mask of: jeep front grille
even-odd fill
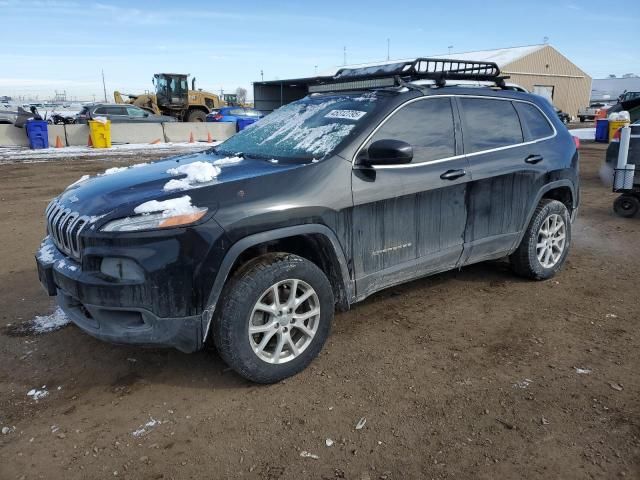
[[[47,225],[47,231],[57,248],[62,252],[78,260],[81,258],[81,253],[80,234],[82,230],[88,223],[88,217],[82,216],[68,208],[65,208],[55,201],[50,203],[45,212]]]

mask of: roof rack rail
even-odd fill
[[[492,82],[502,89],[505,85],[504,80],[509,77],[501,76],[497,63],[467,60],[424,58],[417,58],[412,60],[358,68],[342,68],[332,77],[327,79],[323,78],[320,83],[309,87],[311,93],[341,90],[350,90],[366,88],[380,88],[394,86],[406,86],[412,81],[425,79],[434,80],[436,86],[441,87],[445,86],[447,80],[467,80]]]

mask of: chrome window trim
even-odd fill
[[[401,109],[410,104],[420,101],[424,101],[436,98],[477,98],[501,101],[518,102],[532,105],[542,114],[553,130],[553,134],[542,138],[512,145],[503,146],[471,153],[422,162],[397,165],[382,165],[367,167],[376,170],[394,169],[413,168],[467,158],[485,154],[509,149],[534,144],[551,139],[556,137],[558,132],[553,123],[542,109],[534,103],[529,101],[516,99],[497,97],[478,95],[461,95],[450,94],[446,95],[437,95],[423,96],[411,99],[398,106],[370,133],[356,151],[351,162],[355,168],[355,162],[358,155],[364,147],[384,124]]]

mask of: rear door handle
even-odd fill
[[[529,155],[525,160],[526,163],[532,164],[536,164],[542,161],[543,160],[543,156],[539,155]]]
[[[466,171],[463,169],[459,169],[455,170],[449,170],[440,175],[440,178],[444,180],[453,180],[457,179],[466,175]]]

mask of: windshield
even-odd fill
[[[308,97],[282,107],[241,131],[216,148],[217,152],[229,155],[242,153],[246,156],[267,159],[298,159],[303,160],[320,159],[332,153],[340,143],[357,131],[364,121],[382,102],[375,92],[326,96]]]

